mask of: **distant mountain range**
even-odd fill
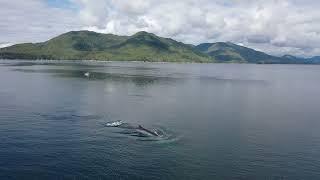
[[[196,46],[182,43],[169,38],[163,38],[151,33],[142,31],[130,36],[119,36],[111,34],[104,34],[88,31],[72,31],[54,38],[45,42],[39,43],[27,43],[14,45],[0,49],[0,59],[38,59],[71,60],[102,60],[125,61],[182,62],[207,62],[236,63],[242,63],[293,64],[320,64],[320,56],[307,59],[295,57],[296,56],[287,55],[280,57],[272,56],[262,52],[228,42],[206,43],[200,44]]]

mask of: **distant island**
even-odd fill
[[[0,49],[0,59],[26,59],[35,60],[39,59],[56,60],[93,60],[116,61],[138,61],[161,62],[192,62],[215,63],[245,63],[268,64],[320,64],[320,57],[306,58],[299,58],[294,56],[288,55],[280,57],[272,56],[262,52],[228,42],[206,43],[200,44],[196,46],[182,43],[172,39],[160,37],[154,34],[142,31],[130,36],[121,36],[110,34],[104,34],[88,31],[72,31],[67,33],[63,34],[45,42],[39,43],[27,43],[14,45]]]

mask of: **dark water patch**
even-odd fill
[[[75,67],[79,68],[81,67],[86,68],[84,67],[91,68],[95,68],[102,67],[110,69],[121,70],[128,69],[126,70],[146,71],[150,71],[159,70],[159,68],[150,66],[140,65],[137,63],[133,63],[131,64],[135,66],[128,66],[128,65],[124,63],[123,65],[113,65],[113,63],[109,62],[105,62],[91,61],[93,62],[85,61],[68,61],[70,62],[64,61],[3,61],[5,62],[0,62],[0,65],[7,66],[17,67],[22,66],[46,66],[51,67],[49,66],[71,67]]]
[[[90,120],[96,120],[101,118],[101,116],[93,115],[82,115],[69,113],[65,112],[65,113],[60,112],[57,112],[53,113],[36,113],[34,114],[46,120],[54,120],[52,121],[59,120],[66,120],[73,121]]]
[[[230,83],[247,84],[256,84],[267,85],[268,83],[268,81],[264,80],[249,79],[231,78],[218,77],[206,76],[198,76],[200,77],[195,77],[200,81],[198,82],[207,83],[213,82],[226,83]]]
[[[12,71],[17,71],[27,73],[45,73],[52,74],[59,77],[72,78],[79,78],[89,80],[104,80],[113,81],[128,82],[132,82],[137,85],[140,86],[157,83],[160,82],[175,82],[179,80],[183,80],[184,79],[169,77],[161,76],[147,75],[131,74],[112,73],[98,72],[94,72],[85,70],[81,70],[59,69],[15,69]]]
[[[151,95],[143,94],[128,94],[128,96],[142,98],[151,98],[152,96]]]
[[[6,66],[18,67],[21,66],[46,66],[51,67],[49,66],[54,66],[69,67],[67,66],[76,67],[102,67],[99,65],[93,65],[78,63],[64,63],[48,62],[18,62],[14,63],[2,63]]]
[[[164,77],[148,75],[135,75],[116,73],[95,72],[86,71],[82,71],[68,70],[66,71],[56,74],[61,77],[71,78],[81,78],[89,80],[105,80],[109,81],[126,82],[131,82],[139,86],[142,86],[150,84],[155,84],[159,82],[163,83],[164,82],[176,82],[178,79],[170,77]]]
[[[4,63],[5,66],[14,66],[12,67],[21,66],[28,66],[43,65],[48,65],[51,63],[41,63],[27,62],[18,62],[14,63]]]
[[[100,64],[96,66],[103,67],[111,69],[125,70],[125,69],[129,70],[144,71],[148,71],[153,70],[151,71],[158,70],[160,69],[155,67],[154,67],[138,66],[140,65],[132,66],[125,66],[124,64],[124,66],[103,64]],[[90,66],[92,65],[88,65],[86,66]]]
[[[28,73],[46,73],[53,74],[59,77],[72,78],[80,78],[90,80],[102,80],[117,81],[132,82],[138,85],[142,86],[159,82],[170,82],[175,83],[193,79],[205,83],[215,82],[218,83],[224,83],[251,84],[256,84],[267,85],[268,83],[267,81],[263,80],[245,79],[227,78],[211,76],[187,76],[187,74],[175,73],[168,75],[160,76],[162,75],[158,75],[132,74],[113,73],[101,72],[96,72],[88,70],[59,69],[13,69],[13,71],[16,71]]]

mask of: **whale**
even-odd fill
[[[121,121],[116,121],[114,122],[110,122],[105,125],[108,127],[115,127],[123,129],[129,129],[134,130],[145,135],[153,136],[157,137],[162,135],[160,134],[159,133],[159,132],[155,130],[151,130],[146,128],[141,125],[134,125],[127,123],[125,123]]]
[[[154,131],[152,131],[143,127],[140,125],[138,125],[138,129],[146,132],[154,136],[159,136],[159,133],[158,135],[157,131],[152,130]]]

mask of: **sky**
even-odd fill
[[[316,0],[0,0],[0,47],[26,42],[41,42],[63,33],[73,30],[89,30],[104,33],[111,33],[121,35],[131,35],[139,31],[151,32],[163,37],[169,37],[182,42],[196,45],[205,42],[223,42],[227,41],[242,45],[274,55],[280,56],[287,54],[306,57],[320,55],[320,1]]]

